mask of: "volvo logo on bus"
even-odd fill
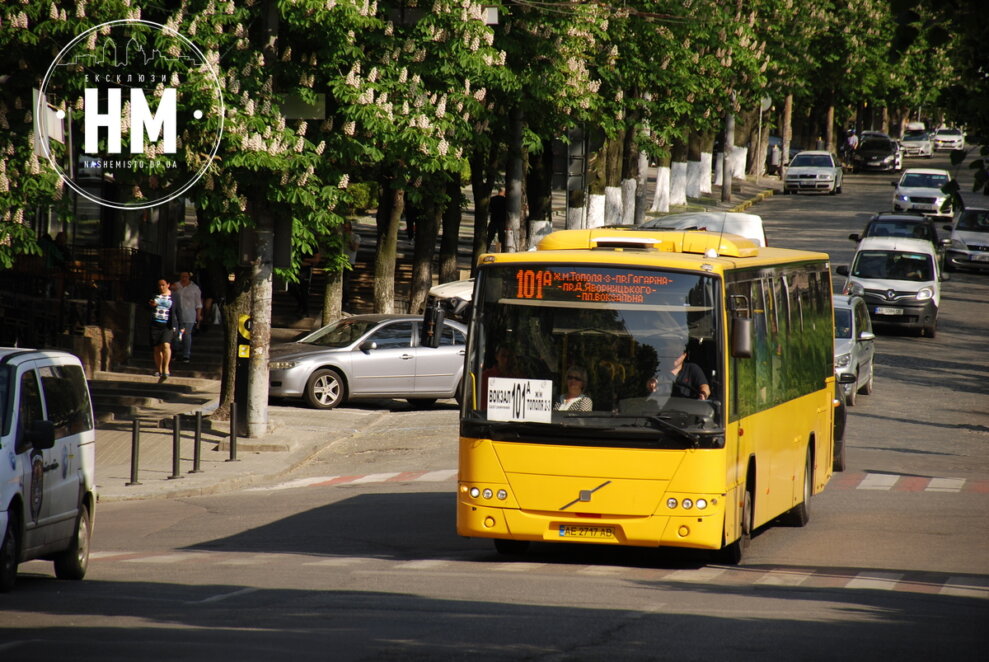
[[[583,502],[591,502],[592,494],[613,482],[609,480],[594,488],[589,490],[579,490],[578,498],[561,507],[559,510],[565,510],[578,503]]]

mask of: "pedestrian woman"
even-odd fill
[[[171,344],[177,330],[177,318],[175,302],[172,297],[168,280],[160,277],[157,282],[157,292],[147,303],[152,310],[149,331],[149,337],[152,350],[155,369],[154,375],[159,377],[159,382],[164,382],[169,376],[169,366],[171,358]]]

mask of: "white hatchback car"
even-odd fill
[[[895,189],[892,201],[892,207],[894,211],[917,211],[929,215],[952,216],[952,207],[951,196],[941,189],[953,179],[947,170],[933,169],[911,168],[904,171],[899,180],[890,183]]]
[[[942,281],[949,277],[941,273],[935,249],[929,241],[912,238],[886,237],[866,237],[859,243],[850,268],[844,265],[837,267],[836,273],[848,277],[843,293],[859,293],[866,302],[873,324],[877,326],[894,326],[914,330],[933,339],[936,333]]]
[[[847,406],[855,406],[858,394],[868,395],[873,392],[874,372],[875,338],[867,305],[861,296],[853,295],[834,295],[833,300],[835,323],[834,353],[835,355],[835,375],[849,374],[850,380],[839,380],[844,393]]]
[[[803,151],[793,157],[786,169],[785,173],[783,193],[788,194],[806,191],[813,192],[823,192],[831,194],[838,194],[842,193],[843,173],[839,160],[831,153],[826,151]]]
[[[909,133],[902,138],[901,145],[905,156],[910,157],[922,157],[931,158],[933,155],[933,144],[929,134],[924,132]]]

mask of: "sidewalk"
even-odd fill
[[[220,383],[216,380],[172,377],[168,385],[187,388],[181,395],[168,401],[151,401],[138,407],[137,417],[142,421],[139,431],[139,449],[138,484],[132,484],[133,423],[129,420],[114,420],[97,424],[96,483],[101,502],[156,498],[175,498],[215,494],[240,489],[285,476],[306,463],[322,449],[357,432],[353,418],[335,410],[328,416],[319,416],[319,425],[314,425],[300,406],[269,406],[269,433],[260,439],[237,438],[236,461],[231,461],[229,422],[218,422],[214,427],[204,418],[200,446],[200,472],[193,473],[195,453],[194,417],[197,411],[206,416],[217,406]],[[763,177],[759,186],[749,181],[735,182],[731,203],[720,203],[720,192],[715,186],[714,198],[700,202],[709,210],[742,211],[773,193],[779,179]],[[125,373],[98,373],[95,380],[112,380],[146,388],[149,395],[154,393],[157,380],[151,376]],[[174,436],[171,424],[176,414],[181,415],[178,476],[174,478]],[[286,340],[298,333],[298,329],[272,329],[272,340]],[[472,233],[473,224],[465,217],[462,232]],[[554,228],[559,215],[554,212]]]

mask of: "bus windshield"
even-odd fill
[[[711,275],[636,267],[552,263],[537,266],[514,263],[486,266],[478,271],[479,285],[470,334],[468,364],[472,389],[465,400],[462,432],[466,436],[573,444],[685,447],[705,445],[723,429],[720,282]]]

